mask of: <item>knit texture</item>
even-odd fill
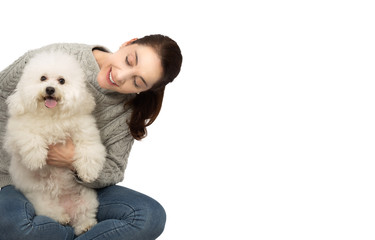
[[[102,143],[106,146],[107,154],[106,161],[98,179],[94,182],[89,184],[81,183],[92,188],[99,188],[122,182],[130,151],[134,141],[126,122],[131,113],[131,109],[124,109],[124,104],[136,95],[132,94],[122,94],[103,89],[98,85],[97,76],[100,70],[92,52],[93,48],[99,46],[93,46],[81,44],[65,44],[49,45],[26,53],[0,73],[0,143],[3,147],[6,124],[8,118],[6,100],[8,96],[12,94],[22,74],[24,67],[30,59],[36,54],[42,51],[61,51],[69,54],[75,57],[81,65],[86,77],[88,87],[96,101],[96,107],[93,113],[96,119],[98,127],[100,131]],[[0,187],[12,184],[8,171],[10,161],[10,157],[5,150],[1,147],[0,154]],[[104,47],[99,48],[107,51]]]

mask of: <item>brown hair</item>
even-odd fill
[[[167,36],[157,34],[159,35],[151,35],[135,40],[132,44],[146,45],[152,47],[156,52],[160,58],[163,71],[163,76],[152,88],[144,92],[137,94],[137,96],[125,104],[131,107],[133,111],[131,117],[127,123],[130,129],[132,135],[135,139],[140,140],[145,137],[146,137],[147,133],[146,127],[153,123],[161,110],[165,87],[168,83],[172,82],[175,78],[179,74],[182,62],[182,57],[180,49],[176,42]]]

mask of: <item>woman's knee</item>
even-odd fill
[[[161,235],[164,230],[166,222],[166,212],[162,205],[154,199],[153,202],[150,206],[149,223],[149,228],[152,232],[151,233],[153,237],[153,239],[155,239]]]
[[[18,239],[22,233],[21,229],[26,226],[28,222],[27,223],[28,216],[24,216],[27,211],[27,208],[29,208],[26,198],[18,191],[12,186],[8,186],[1,189],[0,192],[0,239]]]
[[[27,207],[27,201],[25,197],[18,191],[12,186],[6,186],[0,190],[0,217],[1,215],[0,222],[0,230],[7,229],[11,225],[18,225],[20,220],[25,218],[24,214],[23,214],[25,210],[23,209]]]
[[[127,188],[119,186],[113,186],[102,190],[98,193],[100,204],[98,215],[98,220],[101,221],[108,219],[118,219],[124,223],[124,230],[128,229],[129,225],[135,227],[142,238],[139,239],[155,239],[163,232],[166,222],[166,212],[162,205],[151,197]]]
[[[157,201],[150,197],[146,196],[143,198],[143,202],[140,203],[139,210],[135,212],[135,216],[138,221],[137,225],[143,230],[144,239],[155,239],[161,235],[164,230],[166,222],[166,212],[162,205]]]

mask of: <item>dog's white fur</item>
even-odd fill
[[[26,66],[15,91],[7,100],[9,114],[4,147],[10,153],[12,158],[9,171],[15,187],[22,191],[34,206],[36,214],[48,216],[63,224],[69,224],[74,227],[76,236],[83,233],[97,223],[96,218],[98,203],[96,194],[94,190],[77,183],[71,170],[64,168],[53,167],[46,164],[48,149],[49,144],[64,143],[67,138],[71,138],[75,146],[75,152],[73,165],[79,177],[85,182],[92,182],[97,178],[105,160],[105,149],[101,142],[99,132],[95,124],[95,120],[91,114],[95,106],[95,101],[88,91],[84,79],[84,74],[77,61],[70,55],[58,51],[56,52],[43,52],[30,59]],[[54,88],[53,98],[57,101],[56,107],[50,108],[45,107],[46,87]],[[40,80],[43,75],[46,79]],[[62,77],[65,81],[62,85]]]

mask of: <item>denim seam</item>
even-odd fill
[[[54,224],[50,222],[41,224],[35,224],[35,222],[33,220],[34,217],[35,219],[36,213],[34,214],[33,218],[29,219],[27,212],[27,205],[31,204],[29,202],[25,202],[24,207],[24,214],[25,214],[24,216],[28,224],[29,225],[30,225],[34,228],[39,228],[37,229],[43,228],[43,226]]]
[[[115,232],[119,229],[123,228],[128,225],[130,225],[137,228],[138,227],[132,224],[136,221],[135,214],[136,210],[131,206],[130,205],[119,202],[113,202],[115,203],[105,204],[101,204],[100,207],[110,206],[115,204],[122,205],[129,207],[131,209],[134,216],[131,222],[126,221],[126,223],[122,226],[117,227],[109,230],[105,232],[103,232],[91,239],[93,240],[97,239],[108,233]],[[119,221],[125,222],[125,221],[121,220]],[[123,219],[123,216],[122,217]]]
[[[130,216],[128,215],[132,214],[134,215],[132,219],[131,223],[135,223],[134,222],[136,218],[135,217],[136,210],[131,206],[130,205],[119,202],[118,203],[114,202],[115,203],[105,204],[101,204],[100,207],[105,206],[110,206],[115,204],[120,205],[126,206],[130,208],[132,211],[133,212],[127,215]],[[118,220],[120,220],[124,219],[125,213],[122,217],[121,215],[121,219]]]
[[[27,224],[31,226],[31,227],[35,227],[34,226],[32,219],[29,218],[28,210],[27,209],[27,205],[30,203],[26,202],[25,202],[24,207],[24,211],[23,212],[25,221],[26,219]]]

